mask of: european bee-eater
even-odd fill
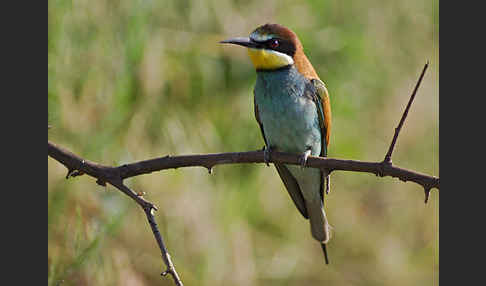
[[[328,194],[330,187],[329,174],[325,171],[314,168],[305,168],[306,162],[309,155],[318,156],[327,156],[331,126],[331,117],[330,100],[326,86],[319,78],[315,70],[304,53],[302,44],[295,33],[289,29],[278,24],[266,24],[254,30],[249,37],[240,37],[228,39],[220,42],[243,46],[247,48],[249,56],[257,72],[257,78],[254,90],[254,112],[265,142],[265,160],[268,165],[269,155],[269,150],[302,154],[301,166],[290,165],[275,163],[276,169],[286,188],[297,208],[304,217],[310,221],[311,235],[321,244],[326,263],[328,264],[326,245],[330,238],[330,229],[324,209],[324,188]]]

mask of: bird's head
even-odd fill
[[[295,65],[298,71],[305,76],[309,78],[318,78],[317,74],[304,53],[302,44],[295,33],[288,28],[278,24],[266,24],[257,28],[251,33],[249,37],[240,37],[232,38],[219,42],[224,43],[234,44],[246,47],[249,55],[256,70],[274,70],[291,65]]]
[[[278,24],[266,24],[257,28],[251,33],[249,37],[240,37],[232,38],[219,42],[222,43],[226,43],[240,45],[248,48],[248,53],[256,70],[272,70],[284,67],[295,63],[295,58],[302,50],[302,46],[296,34],[288,28]]]

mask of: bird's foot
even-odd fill
[[[300,165],[302,169],[306,167],[308,157],[310,156],[311,152],[310,148],[309,150],[305,151],[302,155],[300,159]]]
[[[68,170],[66,177],[67,180],[69,177],[73,177],[80,176],[86,174],[83,171],[79,170],[70,170],[72,169]]]
[[[270,160],[270,156],[271,148],[266,146],[265,145],[263,149],[264,153],[264,162],[267,166],[271,166],[269,164]]]

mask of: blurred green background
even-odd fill
[[[253,113],[253,90],[256,74],[243,48],[219,45],[217,41],[233,36],[246,36],[257,26],[270,22],[280,23],[293,29],[299,36],[311,61],[330,91],[333,120],[329,157],[374,161],[382,160],[423,65],[430,59],[430,66],[398,140],[392,161],[399,166],[439,176],[438,94],[439,46],[438,1],[359,1],[355,0],[269,1],[172,0],[164,1],[50,1],[48,5],[48,123],[53,126],[48,132],[48,139],[89,160],[115,165],[168,155],[258,150],[264,144]],[[319,246],[311,237],[308,223],[295,208],[275,170],[260,164],[216,166],[212,175],[202,168],[185,168],[149,174],[126,180],[135,191],[145,191],[147,198],[159,207],[156,218],[177,269],[186,285],[438,285],[438,260],[438,192],[433,191],[426,206],[422,187],[416,184],[362,173],[336,172],[332,174],[332,192],[327,198],[327,214],[334,231],[328,246],[331,264],[326,266]],[[134,202],[112,187],[99,187],[93,178],[85,176],[65,180],[66,168],[48,157],[48,285],[151,285],[174,285],[172,279],[159,277],[165,267],[144,214]]]

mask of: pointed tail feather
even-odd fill
[[[307,209],[309,217],[310,224],[312,236],[318,241],[322,243],[328,243],[330,236],[330,227],[328,223],[326,215],[323,208],[322,202],[317,200],[312,202],[307,202]]]

